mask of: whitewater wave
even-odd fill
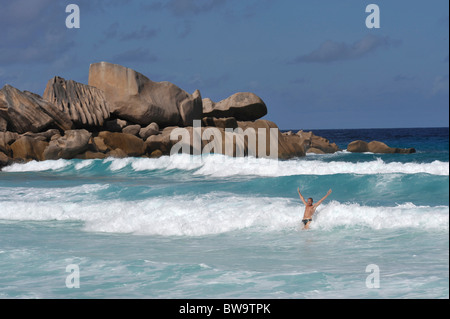
[[[16,164],[3,168],[3,172],[29,172],[52,171],[71,170],[82,173],[84,170],[101,168],[111,172],[126,170],[137,172],[158,170],[165,171],[173,170],[190,171],[195,175],[222,177],[246,175],[269,177],[303,175],[359,174],[363,175],[374,174],[391,174],[395,173],[408,174],[425,174],[445,176],[449,176],[449,162],[435,161],[430,163],[400,162],[386,162],[379,158],[372,161],[362,162],[331,161],[295,159],[284,161],[279,161],[271,159],[246,157],[234,158],[221,155],[211,155],[198,157],[180,154],[173,156],[164,156],[156,159],[144,158],[109,158],[102,160],[62,160],[37,162],[33,161],[23,164]]]
[[[192,197],[187,195],[170,197],[164,196],[133,202],[117,200],[108,202],[94,201],[69,202],[55,198],[51,200],[3,201],[0,213],[0,219],[20,221],[26,220],[37,221],[83,221],[85,231],[93,232],[126,233],[146,235],[175,236],[203,236],[238,231],[272,232],[277,231],[296,231],[300,229],[300,222],[302,215],[302,206],[296,201],[284,198],[258,197],[246,197],[220,192],[216,192]],[[377,230],[385,229],[412,228],[426,230],[448,230],[449,218],[449,206],[417,206],[411,203],[400,204],[392,207],[374,207],[351,203],[343,203],[332,201],[318,208],[311,230],[327,231],[339,228],[367,228]]]
[[[32,202],[57,201],[65,199],[73,202],[76,201],[96,200],[95,193],[106,190],[111,186],[108,184],[84,184],[79,186],[51,188],[37,187],[0,187],[0,207],[3,207],[5,201],[17,201]]]
[[[60,159],[58,160],[36,161],[35,160],[25,163],[15,163],[2,169],[3,172],[27,172],[50,171],[55,171],[60,170],[67,167],[71,164],[69,160]]]
[[[376,207],[366,206],[355,203],[340,203],[335,200],[324,206],[322,211],[318,213],[311,227],[313,229],[333,229],[337,227],[349,227],[360,226],[378,230],[383,229],[412,228],[435,230],[448,230],[449,220],[449,206],[429,206],[421,205],[417,206],[412,203],[405,203],[390,207],[386,207],[380,206]]]

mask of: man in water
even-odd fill
[[[299,188],[298,187],[298,191],[300,198],[304,204],[305,205],[305,209],[302,221],[304,225],[303,229],[309,229],[309,226],[312,220],[312,217],[315,212],[316,208],[331,194],[332,190],[330,189],[325,196],[321,199],[315,204],[313,204],[313,200],[312,198],[308,198],[307,202],[305,200],[301,193]]]

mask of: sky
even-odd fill
[[[198,88],[203,98],[207,97],[217,102],[237,92],[254,92],[267,104],[268,114],[263,118],[272,121],[281,129],[392,128],[399,127],[449,127],[449,0],[422,1],[414,0],[339,0],[304,1],[294,0],[103,0],[18,0],[12,1],[0,0],[0,87],[6,84],[42,95],[49,79],[57,76],[88,84],[89,64],[104,61],[118,64],[134,69],[154,81],[170,81],[191,94]],[[80,28],[66,27],[66,6],[74,3],[80,8]],[[369,3],[379,6],[380,28],[366,27],[366,7]]]

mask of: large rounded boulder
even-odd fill
[[[89,77],[89,85],[97,88],[103,91],[113,114],[119,118],[139,124],[144,127],[154,122],[163,127],[173,125],[187,126],[192,124],[193,119],[201,119],[202,115],[202,100],[199,92],[197,91],[192,95],[186,92],[177,86],[169,82],[155,82],[140,73],[120,65],[103,62],[90,64]]]
[[[233,117],[238,121],[254,121],[261,118],[267,114],[267,108],[263,100],[253,93],[247,92],[239,92],[219,102],[215,103],[211,99],[207,98],[203,100],[203,116],[221,118]]]

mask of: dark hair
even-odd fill
[[[311,197],[309,197],[308,200],[311,199],[312,202],[313,200],[313,198]]]

